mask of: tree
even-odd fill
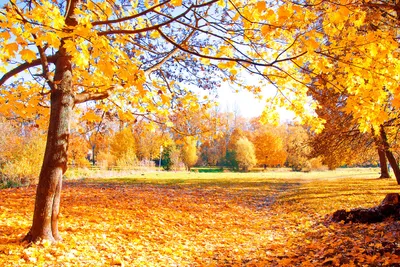
[[[345,92],[339,93],[324,78],[325,75],[320,75],[309,86],[308,94],[318,101],[319,105],[316,109],[318,116],[326,121],[322,132],[318,134],[311,134],[310,139],[310,144],[312,148],[311,157],[322,157],[323,161],[331,170],[343,165],[361,165],[366,162],[376,161],[370,160],[377,157],[371,157],[372,152],[375,148],[373,139],[370,133],[361,132],[357,123],[353,116],[352,112],[347,112],[344,110],[348,97]],[[383,176],[388,175],[387,173],[380,171]],[[385,161],[381,166],[383,169],[386,165]]]
[[[150,116],[154,114],[165,115],[165,111],[175,106],[176,99],[182,105],[194,96],[174,81],[185,81],[207,89],[218,84],[218,77],[231,76],[230,72],[244,63],[248,69],[252,66],[269,66],[291,58],[252,59],[251,54],[264,48],[253,44],[262,41],[258,29],[262,25],[245,20],[240,21],[240,14],[234,5],[217,4],[218,0],[196,3],[169,0],[162,2],[130,3],[122,1],[114,3],[70,0],[66,2],[23,2],[19,5],[12,1],[1,11],[2,41],[0,61],[4,64],[20,57],[16,65],[0,69],[4,74],[0,81],[2,86],[12,77],[29,69],[36,80],[20,79],[2,87],[2,93],[7,94],[7,107],[23,100],[10,97],[9,91],[23,91],[29,100],[30,111],[40,103],[50,104],[50,114],[46,150],[39,180],[32,227],[25,240],[34,241],[40,239],[61,240],[58,230],[58,218],[62,176],[67,168],[67,157],[69,126],[73,107],[79,103],[110,98],[102,103],[105,109],[120,107],[122,102],[130,104],[120,116],[133,120],[135,115]],[[251,46],[238,39],[248,38],[252,34],[254,41]],[[240,30],[243,21],[249,29],[245,36]],[[249,56],[242,52],[247,44]],[[239,36],[231,37],[231,32],[237,32]],[[213,52],[216,46],[220,47],[219,52]],[[15,40],[10,33],[15,34],[19,37]],[[215,59],[219,66],[210,61]],[[211,72],[217,75],[204,75]]]
[[[168,170],[172,170],[178,167],[180,160],[180,155],[179,151],[176,147],[175,144],[168,144],[163,150],[161,163],[164,169],[165,170],[170,171]]]
[[[311,148],[309,145],[309,135],[307,131],[304,127],[297,125],[288,126],[288,134],[286,143],[287,145],[287,163],[289,167],[296,171],[301,171],[305,167],[310,156]]]
[[[132,125],[135,140],[137,155],[139,160],[151,160],[159,158],[159,151],[161,146],[167,141],[168,133],[160,127],[151,128],[148,122],[144,121],[139,121]]]
[[[277,127],[273,127],[270,125],[263,125],[257,120],[252,120],[252,128],[251,140],[254,145],[258,165],[273,166],[283,166],[285,162],[287,157],[287,153],[285,149],[284,138],[284,131]]]
[[[195,138],[191,136],[189,136],[183,139],[183,145],[181,149],[182,160],[186,167],[188,171],[190,171],[191,167],[195,165],[198,159],[197,150],[197,142]]]
[[[330,146],[334,151],[329,158],[332,166],[339,164],[338,158],[342,162],[356,158],[366,150],[368,150],[368,146],[359,146],[360,143],[371,144],[374,139],[377,148],[381,167],[381,177],[389,177],[386,164],[386,156],[390,157],[390,146],[383,146],[382,127],[391,127],[393,121],[398,120],[398,79],[396,75],[398,71],[399,59],[397,52],[399,44],[397,38],[399,14],[398,4],[379,1],[373,1],[366,3],[361,1],[347,2],[339,4],[323,1],[319,7],[322,15],[317,23],[316,30],[324,41],[318,45],[315,55],[319,57],[321,61],[310,60],[299,68],[311,78],[313,85],[308,92],[323,106],[330,102],[337,105],[336,115],[340,114],[341,118],[329,126],[329,120],[325,126],[330,128],[325,136],[331,139],[331,145],[334,136],[329,134],[344,126],[340,141],[336,141],[336,145]],[[315,94],[315,87],[319,87],[321,93]],[[331,151],[322,145],[322,149],[329,153]],[[329,141],[321,135],[320,140]],[[383,151],[389,149],[389,154]],[[331,156],[336,154],[336,160]],[[326,98],[322,99],[318,95]],[[400,177],[396,177],[399,182]],[[334,10],[338,12],[330,12]],[[340,123],[340,119],[344,124]]]
[[[76,133],[74,133],[70,135],[70,147],[68,153],[69,164],[79,167],[86,167],[90,165],[90,163],[87,158],[88,152],[90,151],[90,147],[86,139],[84,138],[80,135]]]
[[[385,129],[386,128],[382,125],[381,125],[379,133],[380,133],[381,143],[383,145],[383,149],[388,160],[392,167],[396,178],[397,184],[399,184],[400,186],[400,169],[396,159],[395,158],[390,148],[390,147]]]
[[[254,145],[245,137],[241,137],[243,138],[238,139],[235,146],[236,158],[238,165],[242,170],[247,171],[257,164],[257,160],[256,158]]]
[[[117,159],[120,158],[125,160],[122,160],[130,163],[135,162],[137,158],[136,155],[136,148],[135,139],[131,129],[127,127],[116,133],[115,134],[112,139],[110,144],[111,152]],[[134,157],[134,159],[127,159],[130,157]]]
[[[229,112],[221,112],[216,106],[215,109],[210,112],[211,119],[207,123],[210,128],[209,134],[206,136],[201,136],[200,143],[201,141],[201,159],[204,164],[213,166],[220,165],[224,165],[229,166],[235,168],[234,164],[232,165],[230,160],[227,160],[227,155],[231,154],[227,150],[231,140],[232,134],[235,128],[245,128],[246,120],[235,113]]]
[[[234,170],[239,170],[239,164],[237,160],[237,151],[233,149],[229,150],[227,150],[224,158],[223,165],[233,169]]]

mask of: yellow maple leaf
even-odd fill
[[[292,15],[292,11],[290,7],[282,6],[280,8],[279,6],[278,12],[279,20],[282,21],[286,20],[287,19]]]
[[[153,31],[150,35],[150,37],[155,39],[160,37],[160,33],[157,31]]]
[[[266,10],[266,2],[264,1],[261,1],[257,2],[256,6],[259,12],[262,12]]]
[[[11,36],[9,32],[7,31],[2,32],[0,34],[0,38],[4,39],[5,40],[10,39]]]
[[[15,53],[16,52],[18,51],[18,44],[16,43],[9,43],[11,44],[7,44],[5,47],[5,50],[8,55],[13,56]]]
[[[36,59],[36,53],[29,49],[23,49],[20,53],[22,59],[28,62],[32,62],[32,60]]]
[[[270,26],[268,25],[263,25],[261,28],[261,32],[263,36],[267,36],[271,31],[270,30]]]
[[[182,0],[171,0],[171,2],[170,3],[174,6],[181,6],[182,4]]]

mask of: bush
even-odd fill
[[[328,168],[327,166],[322,164],[322,158],[320,157],[316,157],[318,158],[313,158],[308,161],[309,163],[310,170],[324,171],[329,169]]]
[[[167,146],[163,151],[161,162],[161,164],[164,170],[168,171],[173,170],[177,170],[181,161],[180,158],[180,153],[178,149],[173,145],[169,145],[171,146]]]
[[[12,187],[37,183],[43,159],[45,146],[45,136],[37,131],[31,132],[24,136],[18,136],[16,131],[9,131],[7,136],[2,137],[2,143],[6,148],[6,153],[4,149],[0,153],[2,153],[0,160],[0,187]],[[9,142],[4,142],[7,138]]]
[[[137,166],[138,164],[138,160],[136,156],[135,152],[133,149],[129,148],[128,150],[119,157],[116,160],[116,166],[120,167],[133,166]]]
[[[100,167],[100,169],[105,170],[106,170],[111,166],[115,166],[116,164],[116,157],[112,154],[108,152],[106,152],[100,151],[97,156],[96,165]]]
[[[253,143],[247,139],[247,138],[243,137],[237,141],[235,145],[236,151],[236,159],[238,163],[240,168],[244,171],[247,171],[257,164],[257,161],[255,153],[255,149]]]

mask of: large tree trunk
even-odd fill
[[[387,159],[385,153],[385,147],[383,143],[381,135],[379,136],[375,135],[375,132],[373,128],[372,127],[372,131],[375,144],[377,148],[379,159],[380,164],[381,174],[380,178],[390,178],[390,176],[387,164]]]
[[[380,164],[381,173],[380,178],[390,178],[389,170],[388,169],[387,162],[385,154],[385,151],[382,146],[379,146],[378,149],[378,153]]]
[[[327,218],[327,223],[331,222],[358,223],[374,223],[381,222],[389,218],[400,220],[400,195],[396,193],[388,193],[384,199],[381,204],[375,207],[366,209],[362,208],[353,209],[349,211],[343,210],[338,210],[328,217]]]
[[[396,160],[393,154],[390,149],[390,146],[388,142],[386,133],[384,128],[381,124],[380,130],[380,134],[384,148],[386,156],[393,169],[393,171],[395,175],[397,183],[400,185],[400,170]]]
[[[24,239],[25,241],[34,242],[40,240],[48,240],[52,242],[61,240],[58,230],[58,217],[60,209],[60,202],[62,183],[62,177],[67,169],[67,153],[69,140],[70,121],[72,113],[72,109],[75,103],[72,87],[72,71],[71,56],[69,56],[65,48],[65,41],[68,39],[61,39],[60,49],[56,54],[57,58],[55,72],[53,81],[47,80],[51,90],[50,102],[51,100],[50,116],[45,153],[36,193],[35,206],[32,225],[31,229]],[[69,27],[77,26],[77,22],[74,13],[79,3],[79,0],[70,0],[65,16],[66,31],[70,31]]]
[[[51,102],[50,119],[45,154],[37,188],[32,226],[29,232],[25,238],[28,242],[44,239],[53,242],[61,239],[58,230],[58,218],[60,203],[60,196],[62,185],[62,177],[67,168],[67,155],[69,132],[69,126],[74,100],[72,92],[72,75],[70,59],[64,51],[60,51],[58,60],[56,64],[56,69],[54,78],[55,82],[51,92]]]

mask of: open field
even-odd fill
[[[100,178],[104,179],[115,178],[144,179],[156,180],[165,179],[180,180],[178,179],[190,180],[197,179],[201,180],[214,179],[230,179],[234,178],[255,179],[276,178],[293,179],[323,179],[346,178],[350,177],[354,178],[358,177],[367,178],[374,178],[379,177],[380,172],[380,168],[339,168],[333,171],[292,172],[289,168],[268,168],[267,171],[251,172],[247,173],[235,172],[229,172],[225,173],[221,172],[184,172],[186,171],[170,172],[160,171],[159,169],[155,169],[148,171],[145,170],[141,171],[115,171],[83,169],[78,169],[70,168],[67,173],[66,176],[71,179],[92,178]]]
[[[397,266],[400,262],[400,223],[392,221],[368,225],[360,224],[325,224],[325,216],[341,208],[371,207],[378,204],[387,193],[400,191],[394,180],[377,180],[378,169],[341,169],[335,172],[296,173],[286,172],[242,173],[168,173],[162,172],[138,173],[128,178],[84,179],[66,181],[63,190],[60,227],[64,242],[52,245],[46,243],[29,246],[19,242],[29,229],[33,210],[35,187],[0,190],[0,266],[223,266]]]

